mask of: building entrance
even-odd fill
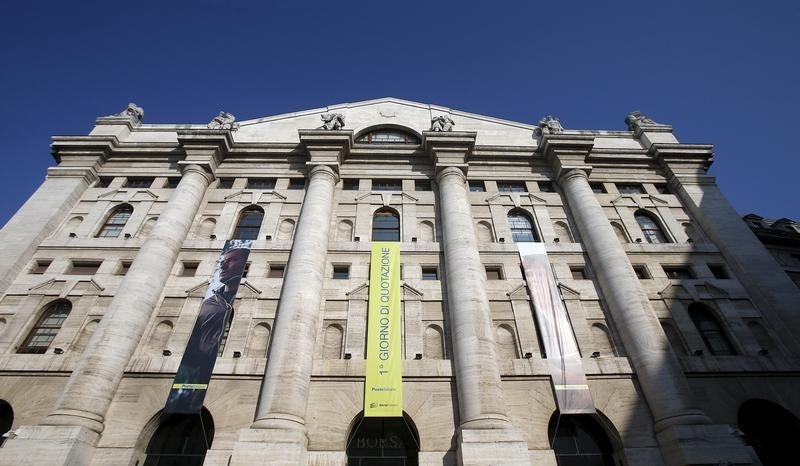
[[[362,412],[356,419],[348,439],[347,451],[348,461],[348,466],[418,466],[419,438],[416,429],[408,416],[396,418],[364,418]]]

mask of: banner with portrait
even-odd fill
[[[403,405],[402,388],[402,368],[403,370],[400,286],[400,242],[373,242],[371,254],[368,313],[366,376],[364,399],[364,417],[401,417]]]
[[[540,332],[558,408],[561,414],[595,413],[595,408],[587,382],[580,355],[569,318],[565,309],[543,243],[517,243],[530,296],[535,308],[535,316]]]
[[[164,409],[164,413],[200,413],[211,376],[224,330],[232,314],[233,304],[252,245],[252,240],[227,240],[216,265],[175,377]]]

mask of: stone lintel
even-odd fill
[[[423,134],[423,147],[426,153],[430,157],[438,172],[447,167],[455,167],[460,168],[466,175],[468,168],[468,162],[475,146],[477,132],[443,132],[425,131]]]
[[[544,154],[545,158],[549,163],[558,181],[562,176],[572,170],[577,169],[585,171],[588,176],[593,168],[586,161],[594,145],[594,135],[583,134],[558,133],[560,134],[543,134],[538,151]]]
[[[333,169],[336,174],[339,175],[339,168],[351,151],[353,144],[353,130],[338,130],[302,129],[298,131],[300,142],[308,158],[307,165],[311,168],[316,165],[326,165]]]
[[[185,159],[178,164],[182,165],[199,165],[204,167],[210,174],[214,174],[218,166],[231,150],[233,143],[230,130],[199,128],[194,129],[181,129],[177,131],[177,136],[179,144],[185,153]]]

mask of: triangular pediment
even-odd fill
[[[682,286],[684,285],[670,283],[664,288],[658,292],[659,296],[665,299],[697,299],[697,294],[693,288]]]
[[[239,298],[255,298],[259,296],[262,292],[245,279],[242,280],[238,289],[236,297]]]
[[[200,283],[185,291],[188,297],[204,297],[209,284],[209,280],[205,280]]]
[[[506,294],[512,299],[528,299],[528,292],[525,283],[522,283],[515,288]]]
[[[407,284],[408,283],[404,283],[400,286],[403,292],[403,296],[404,300],[411,301],[416,301],[420,300],[423,296],[422,292]]]
[[[439,105],[418,102],[390,97],[376,99],[349,103],[344,103],[253,119],[239,122],[239,129],[232,135],[237,142],[254,142],[299,143],[298,130],[319,128],[322,124],[321,115],[328,113],[339,113],[345,117],[345,130],[352,130],[355,136],[373,127],[387,126],[405,128],[417,134],[430,130],[432,116],[448,115],[455,123],[454,131],[477,131],[476,145],[495,145],[536,146],[537,140],[534,136],[535,124],[516,122],[467,112]]]
[[[368,300],[368,282],[366,282],[360,285],[345,293],[349,299],[359,299]]]
[[[563,299],[579,299],[581,294],[577,291],[561,283],[560,283],[557,285],[561,293]]]

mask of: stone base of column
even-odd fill
[[[294,466],[306,464],[307,448],[307,437],[303,431],[294,429],[276,428],[263,428],[255,429],[249,428],[240,430],[238,441],[235,443],[230,463],[231,466],[279,465]]]
[[[3,446],[0,456],[0,466],[38,466],[42,465],[59,466],[74,466],[90,464],[97,443],[99,439],[99,434],[85,427],[63,426],[21,426],[14,430],[16,437],[8,439]]]
[[[725,464],[747,465],[760,464],[753,460],[756,456],[752,448],[746,445],[742,439],[732,431],[731,426],[719,424],[706,424],[704,425],[676,425],[670,426],[657,433],[656,436],[665,464],[669,466],[690,465]]]
[[[515,428],[504,428],[502,429],[461,429],[458,436],[457,460],[459,465],[466,466],[482,466],[494,464],[500,464],[510,466],[530,466],[531,462],[527,444],[521,432]]]

